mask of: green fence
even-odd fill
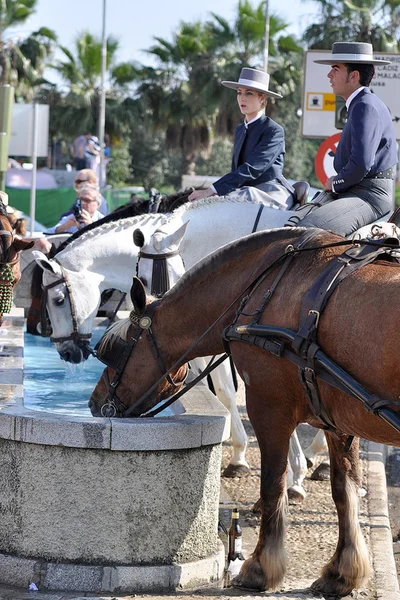
[[[36,199],[35,220],[47,227],[54,225],[59,221],[60,215],[68,210],[76,200],[76,194],[74,188],[52,188],[54,189],[36,190]],[[29,216],[30,213],[30,189],[6,188],[9,198],[9,205],[22,211]]]
[[[76,194],[74,188],[55,188],[43,190],[40,189],[36,191],[36,200],[35,219],[40,223],[46,227],[50,227],[54,225],[59,221],[60,215],[70,209],[76,198]],[[9,205],[22,211],[28,216],[30,213],[30,189],[6,188],[9,198]],[[115,189],[105,190],[104,196],[111,211],[119,206],[129,202],[132,189],[122,190]]]

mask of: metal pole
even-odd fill
[[[269,0],[265,0],[265,26],[264,49],[264,71],[267,72],[268,70],[269,48],[269,32],[270,28],[269,5]]]
[[[99,130],[98,137],[99,137],[100,153],[99,176],[99,189],[102,190],[105,181],[103,181],[104,155],[105,112],[105,84],[106,66],[107,52],[106,29],[106,0],[103,0],[103,12],[102,35],[102,51],[101,78],[100,101]]]
[[[33,110],[32,123],[32,175],[31,183],[30,204],[30,235],[33,236],[34,230],[35,213],[36,193],[37,158],[38,136],[39,127],[38,126],[38,105],[35,101],[32,106]]]

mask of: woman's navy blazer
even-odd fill
[[[254,186],[274,180],[278,180],[283,186],[290,188],[282,173],[284,162],[285,145],[283,128],[269,117],[262,115],[261,117],[246,127],[243,122],[236,128],[232,163],[232,171],[219,179],[213,185],[218,194],[222,196],[244,186]]]

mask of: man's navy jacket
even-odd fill
[[[255,186],[276,179],[286,187],[289,186],[282,174],[284,162],[285,145],[284,140],[284,131],[281,126],[265,115],[263,115],[258,119],[248,125],[247,130],[243,122],[236,128],[232,164],[232,171],[216,181],[213,185],[219,195],[225,195],[238,188],[245,186]]]
[[[351,102],[348,110],[347,119],[336,152],[334,160],[334,167],[337,174],[333,179],[334,192],[340,193],[357,184],[367,176],[371,177],[394,166],[397,162],[397,147],[394,129],[391,116],[387,107],[369,88],[365,88],[356,95]]]

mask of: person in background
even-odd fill
[[[93,170],[98,176],[98,169],[100,162],[100,150],[101,150],[98,137],[93,135],[92,135],[87,139],[87,143],[85,149],[86,168]]]
[[[99,210],[101,196],[97,189],[93,186],[87,184],[81,185],[77,191],[77,200],[80,200],[81,207],[81,211],[79,215],[74,214],[74,210],[61,217],[60,221],[54,226],[46,231],[47,234],[62,233],[74,233],[83,227],[101,219],[104,215]]]
[[[237,90],[237,99],[240,110],[245,121],[236,128],[231,171],[219,179],[209,188],[192,192],[187,200],[191,201],[215,195],[223,196],[235,192],[247,199],[257,198],[267,204],[283,209],[291,208],[294,201],[294,189],[283,176],[284,156],[285,152],[284,131],[282,127],[265,114],[268,97],[281,98],[282,96],[269,90],[269,74],[263,71],[251,68],[242,68],[238,82],[222,81],[222,85]]]
[[[96,174],[93,170],[85,168],[78,172],[75,178],[74,185],[76,191],[78,191],[79,187],[84,184],[88,184],[97,188],[98,186],[98,179]],[[107,203],[104,197],[102,195],[99,210],[104,216],[108,215],[110,211]]]
[[[86,158],[85,153],[88,141],[91,136],[91,132],[87,131],[82,135],[77,137],[71,145],[70,150],[71,154],[74,159],[75,163],[75,167],[77,171],[84,169],[86,166]]]
[[[334,94],[341,97],[346,101],[347,117],[334,158],[334,167],[337,174],[326,181],[324,191],[315,198],[314,202],[316,206],[302,219],[295,223],[301,226],[322,228],[346,237],[361,227],[370,224],[392,210],[394,169],[398,161],[396,138],[391,115],[387,107],[368,87],[375,73],[374,65],[390,64],[390,61],[374,59],[372,45],[364,42],[335,42],[333,46],[331,55],[313,62],[331,66],[328,76]]]

